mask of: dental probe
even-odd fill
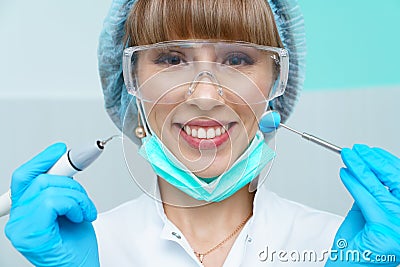
[[[71,177],[77,173],[84,170],[91,164],[101,155],[106,144],[115,137],[119,135],[114,135],[105,140],[97,140],[94,144],[90,144],[76,149],[71,149],[66,152],[47,172],[47,174],[58,175],[63,176],[67,176]],[[7,215],[9,213],[11,205],[11,191],[7,190],[9,191],[0,196],[0,217]]]
[[[280,123],[279,125],[284,128],[299,135],[303,138],[314,143],[326,148],[330,150],[340,154],[342,148],[335,145],[331,143],[319,138],[305,132],[302,133],[287,126],[287,125]]]
[[[331,143],[307,133],[303,132],[303,133],[293,129],[293,128],[289,127],[281,122],[281,116],[277,111],[271,110],[263,114],[259,123],[260,128],[264,133],[268,133],[276,131],[280,126],[290,131],[299,135],[305,139],[326,148],[337,153],[341,153],[342,148],[335,145]]]

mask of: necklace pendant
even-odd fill
[[[202,264],[203,262],[203,260],[205,255],[203,254],[199,254],[198,256],[199,258],[199,260]]]
[[[203,260],[205,256],[206,255],[201,253],[195,252],[194,252],[196,256],[196,258],[197,256],[199,260],[202,264],[203,262]]]

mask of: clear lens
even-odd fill
[[[161,43],[152,45],[127,48],[124,54],[124,78],[129,91],[141,100],[156,103],[179,103],[197,94],[199,90],[215,90],[216,96],[222,100],[237,104],[253,104],[264,103],[282,94],[286,86],[288,61],[287,54],[284,49],[256,45],[247,43],[231,42],[209,42],[201,41],[193,42],[180,41]]]

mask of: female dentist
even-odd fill
[[[139,152],[153,168],[155,175],[142,174],[147,181],[154,184],[154,190],[97,217],[96,208],[81,185],[68,177],[48,175],[47,171],[65,151],[65,144],[51,146],[14,172],[11,186],[12,206],[5,233],[17,250],[36,266],[279,266],[283,265],[310,266],[339,265],[364,266],[383,265],[377,260],[384,255],[395,255],[394,259],[383,266],[398,266],[400,258],[400,159],[383,150],[360,145],[343,149],[341,154],[345,167],[340,172],[341,179],[356,201],[345,219],[283,199],[268,190],[259,178],[260,172],[276,155],[267,143],[273,141],[273,134],[264,136],[259,129],[261,118],[271,109],[278,111],[285,122],[292,110],[303,81],[305,44],[302,18],[297,2],[288,0],[189,0],[114,0],[105,22],[99,45],[99,66],[107,112],[122,132],[140,146]],[[315,250],[319,257],[314,261],[290,261],[289,253]],[[265,245],[275,251],[270,259],[266,257]],[[362,257],[351,259],[341,256],[358,252]],[[335,254],[325,257],[330,247]]]

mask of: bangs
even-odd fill
[[[174,40],[197,39],[225,40],[244,41],[268,46],[283,47],[281,43],[272,12],[266,0],[138,0],[132,9],[128,17],[126,24],[126,38],[131,46],[150,44],[166,41]]]

